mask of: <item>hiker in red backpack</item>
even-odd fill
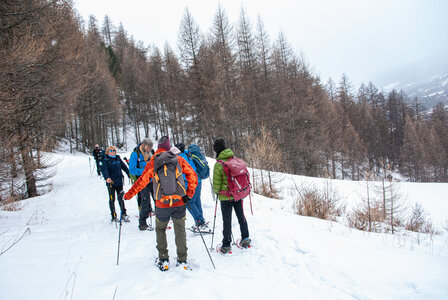
[[[241,233],[241,240],[240,245],[244,248],[249,248],[251,244],[251,240],[249,238],[249,233],[247,221],[244,215],[243,206],[243,198],[235,199],[228,190],[233,188],[229,186],[228,177],[225,172],[225,167],[228,171],[226,164],[229,160],[236,159],[232,150],[226,148],[225,139],[219,138],[214,142],[213,148],[216,154],[217,162],[214,166],[213,175],[213,193],[217,194],[220,201],[223,220],[223,236],[222,245],[219,250],[223,253],[227,253],[231,250],[232,230],[231,231],[232,208],[233,208],[238,219]]]

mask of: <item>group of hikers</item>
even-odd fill
[[[187,259],[187,249],[185,224],[187,208],[196,223],[190,228],[194,233],[211,232],[203,215],[201,200],[201,180],[209,177],[209,168],[204,156],[197,145],[192,144],[186,149],[185,144],[179,143],[172,147],[168,136],[164,136],[159,139],[156,151],[154,151],[151,138],[145,138],[132,152],[129,160],[124,158],[128,165],[117,154],[116,146],[110,146],[104,151],[96,144],[93,154],[97,164],[97,173],[102,175],[106,182],[109,198],[109,205],[112,221],[130,221],[126,211],[124,200],[129,200],[136,195],[139,209],[139,230],[152,229],[152,224],[148,226],[147,219],[154,215],[158,257],[155,261],[162,271],[169,261],[166,233],[169,221],[173,221],[177,254],[177,260],[176,265],[188,266]],[[241,236],[238,245],[243,248],[249,248],[251,244],[247,221],[244,215],[242,198],[250,192],[250,186],[241,194],[235,193],[231,178],[239,187],[246,184],[238,184],[231,175],[229,160],[235,161],[237,165],[240,160],[234,157],[233,151],[227,148],[225,139],[217,138],[213,145],[213,149],[216,154],[217,162],[213,167],[212,191],[220,202],[223,222],[223,235],[222,244],[216,249],[223,254],[231,252],[232,233],[231,228],[232,210],[234,210],[240,226]],[[133,186],[125,193],[123,189],[124,179],[123,172],[131,179]],[[115,209],[115,201],[117,197],[122,216],[117,216]],[[154,206],[150,204],[152,196]],[[247,182],[249,178],[247,173]]]

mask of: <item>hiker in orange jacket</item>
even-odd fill
[[[153,193],[156,200],[156,231],[158,255],[158,265],[166,264],[169,260],[166,236],[166,228],[171,217],[174,225],[178,264],[187,264],[187,251],[185,227],[186,207],[186,203],[194,195],[196,187],[198,183],[197,175],[186,160],[169,151],[171,148],[168,136],[163,136],[158,143],[158,149],[147,164],[142,174],[124,196],[124,200],[129,200],[134,196],[148,184],[151,178],[155,178]],[[176,158],[181,169],[181,173],[185,174],[188,184],[188,189],[185,191],[184,185],[179,184],[178,194],[166,195],[163,194],[163,187],[157,188],[158,170],[154,170],[154,166],[160,164],[158,158],[165,152],[170,152],[165,154]],[[181,178],[183,182],[182,176],[177,176]]]

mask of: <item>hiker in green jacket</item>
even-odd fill
[[[217,162],[214,166],[213,175],[213,193],[217,194],[220,201],[223,221],[223,236],[222,245],[219,250],[223,253],[228,253],[231,249],[232,232],[231,230],[232,208],[233,208],[238,219],[241,233],[241,247],[247,248],[250,247],[251,240],[249,238],[249,233],[247,221],[244,215],[243,204],[243,200],[235,201],[232,196],[223,195],[222,191],[228,191],[227,182],[227,178],[224,172],[222,163]],[[216,154],[217,160],[226,161],[234,156],[233,150],[226,148],[225,139],[219,138],[214,142],[213,148]]]

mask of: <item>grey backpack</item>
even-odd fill
[[[154,159],[154,198],[163,202],[172,204],[181,200],[180,198],[186,195],[185,184],[182,173],[182,169],[176,155],[170,151],[166,151],[156,155]]]

